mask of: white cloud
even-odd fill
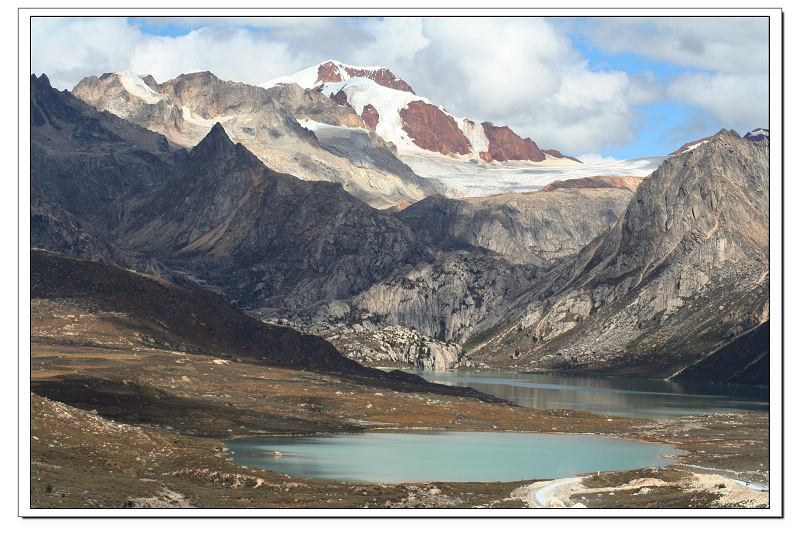
[[[629,76],[622,72],[591,71],[563,33],[547,20],[536,18],[465,18],[430,18],[371,22],[375,49],[387,51],[383,57],[392,57],[391,70],[410,83],[417,93],[444,107],[451,113],[481,122],[489,121],[499,126],[508,125],[523,137],[532,137],[542,148],[555,148],[567,153],[591,151],[632,141],[635,133],[631,125],[637,115],[631,106],[654,101],[664,92],[652,75]]]
[[[735,73],[766,73],[768,69],[768,17],[676,17],[642,18],[631,17],[627,18],[603,18],[589,19],[586,28],[595,45],[604,50],[615,53],[632,53],[654,60],[664,61],[677,65],[706,70]]]
[[[160,82],[169,80],[187,71],[198,68],[209,70],[223,79],[258,83],[307,66],[318,57],[296,50],[289,41],[276,41],[263,32],[255,32],[243,27],[220,25],[202,26],[182,36],[168,37],[145,34],[122,18],[56,18],[36,17],[32,20],[31,31],[32,52],[31,63],[33,73],[46,73],[55,87],[71,90],[83,77],[131,69],[140,74],[151,74]]]
[[[423,32],[424,24],[421,18],[394,17],[383,19],[370,19],[362,22],[363,27],[369,36],[364,43],[353,43],[348,53],[342,56],[343,61],[358,65],[373,66],[377,65],[389,67],[395,74],[404,79],[413,80],[418,70],[414,60],[415,55],[421,50],[429,46],[431,41]]]
[[[146,34],[122,18],[59,19],[38,17],[32,24],[32,68],[35,73],[45,72],[57,88],[70,89],[85,76],[129,69],[141,74],[152,74],[160,83],[194,68],[208,69],[223,79],[256,84],[297,71],[327,59],[338,59],[352,65],[385,65],[409,83],[417,93],[444,107],[455,115],[512,127],[520,136],[533,138],[542,148],[554,148],[568,154],[596,152],[632,143],[638,129],[652,125],[634,107],[659,102],[667,98],[704,109],[716,119],[731,124],[766,125],[765,24],[744,19],[590,19],[584,23],[558,23],[542,18],[400,18],[369,19],[311,18],[229,18],[151,19],[150,24],[176,24],[187,29],[185,36],[165,37]],[[633,74],[590,65],[572,45],[568,32],[579,28],[589,32],[597,46],[612,53],[633,53],[656,60],[711,70],[705,73],[687,72],[666,83],[651,72]]]
[[[276,77],[295,68],[297,61],[292,60],[288,44],[267,40],[243,28],[224,28],[204,27],[179,37],[147,37],[131,58],[131,67],[135,72],[152,74],[159,82],[167,81],[189,70],[197,68],[210,71],[222,79],[255,83]]]
[[[725,73],[684,73],[676,78],[668,87],[668,96],[703,109],[727,127],[737,129],[741,135],[756,127],[767,127],[769,115],[768,80],[765,76],[756,74],[740,75]]]
[[[572,63],[575,59],[566,37],[556,33],[550,24],[541,19],[446,19],[425,19],[425,34],[430,41],[430,45],[416,53],[414,59],[425,75],[417,83],[426,96],[451,108],[451,112],[463,115],[471,114],[482,120],[502,121],[517,115],[520,109],[528,109],[538,101],[557,91],[560,85],[560,71],[564,62]]]
[[[542,148],[556,148],[569,146],[573,152],[588,152],[617,145],[624,145],[632,141],[635,133],[631,125],[637,115],[629,102],[630,79],[625,72],[593,72],[583,69],[575,69],[563,75],[561,86],[556,94],[542,102],[541,108],[536,115],[537,133],[535,139]]]
[[[40,74],[45,72],[53,85],[61,89],[72,89],[79,80],[88,75],[99,75],[108,72],[131,69],[131,58],[135,53],[141,37],[138,31],[128,26],[124,19],[108,18],[73,18],[33,17],[31,25],[31,59],[32,73]]]

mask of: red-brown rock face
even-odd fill
[[[523,139],[506,126],[500,127],[496,127],[488,122],[482,123],[489,145],[488,153],[485,152],[479,155],[486,162],[496,161],[519,160],[542,161],[546,159],[546,156],[530,138]]]
[[[363,120],[368,127],[374,131],[376,128],[379,121],[379,114],[375,108],[375,107],[370,104],[364,106],[362,111],[361,116]]]
[[[361,77],[370,79],[382,86],[415,94],[412,88],[404,81],[396,76],[387,69],[383,68],[376,70],[358,69],[345,66],[344,69],[350,77]],[[322,84],[327,83],[344,81],[341,77],[338,66],[333,62],[329,61],[319,65],[318,72],[317,82]]]
[[[421,101],[411,101],[406,108],[400,111],[400,116],[402,120],[402,128],[411,138],[416,145],[426,150],[438,152],[446,155],[451,154],[465,155],[471,153],[471,146],[468,140],[461,131],[453,118],[447,115],[435,106]]]
[[[352,107],[347,100],[347,96],[344,91],[340,91],[334,94],[329,97],[339,105],[345,106]]]
[[[578,163],[582,163],[582,161],[570,156],[566,156],[561,153],[560,151],[552,149],[547,149],[549,150],[543,150],[544,153],[560,159],[566,159],[578,162]]]

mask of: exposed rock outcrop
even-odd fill
[[[380,118],[379,114],[373,105],[367,104],[363,109],[361,115],[363,121],[371,130],[375,131]]]
[[[546,156],[530,138],[522,139],[507,126],[497,127],[487,121],[482,124],[485,135],[488,140],[488,149],[480,154],[481,158],[486,162],[516,160],[544,161]]]
[[[521,315],[506,314],[504,329],[485,347],[488,360],[517,349],[530,367],[557,369],[598,369],[619,374],[645,371],[652,376],[668,376],[717,350],[766,321],[769,316],[769,189],[768,144],[743,141],[735,132],[721,131],[707,143],[690,152],[668,159],[651,177],[641,183],[621,220],[549,275],[511,308],[526,309]],[[502,344],[513,336],[513,342]]]
[[[431,151],[441,153],[445,155],[454,154],[465,155],[471,153],[471,145],[452,117],[448,116],[436,106],[417,100],[409,103],[406,108],[399,111],[403,129],[418,147]]]
[[[349,104],[343,94],[338,98],[332,98],[337,105],[332,106],[328,98],[315,91],[307,91],[294,84],[281,84],[267,90],[267,97],[282,107],[288,109],[291,115],[298,121],[311,120],[336,126],[355,128],[363,128],[364,124],[355,111]]]
[[[374,285],[354,298],[352,304],[354,308],[371,313],[381,325],[402,325],[416,330],[425,335],[447,341],[462,342],[475,332],[476,325],[499,310],[532,283],[538,272],[536,268],[523,265],[514,265],[479,250],[470,252],[456,251],[441,256],[435,262],[408,269]]]
[[[340,82],[350,78],[358,77],[370,79],[382,86],[414,94],[413,89],[403,80],[395,76],[389,69],[381,67],[375,68],[357,67],[346,65],[336,61],[326,61],[318,66],[318,75],[314,86],[320,86],[326,83],[333,82]]]
[[[545,149],[547,150],[542,150],[542,152],[555,158],[560,159],[566,159],[574,161],[578,163],[582,163],[583,162],[574,157],[564,155],[560,151],[552,149]]]
[[[471,361],[463,356],[463,348],[457,344],[438,340],[402,326],[377,327],[367,320],[356,322],[349,326],[335,323],[321,327],[317,323],[313,331],[332,343],[344,355],[362,364],[369,366],[393,366],[408,367],[431,371],[442,371],[462,367],[472,366]]]

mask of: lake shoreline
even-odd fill
[[[289,477],[232,464],[221,440],[252,436],[404,431],[414,427],[438,430],[500,431],[596,435],[670,444],[687,453],[677,465],[663,469],[691,477],[707,468],[735,470],[748,482],[769,483],[769,413],[699,415],[667,420],[612,418],[571,410],[535,410],[465,398],[396,391],[351,381],[345,377],[234,363],[220,363],[207,356],[168,352],[41,347],[33,346],[31,356],[31,508],[45,509],[123,507],[176,506],[179,501],[196,508],[288,508],[501,507],[527,507],[525,499],[510,496],[518,488],[529,485],[532,480],[492,483],[439,483],[386,485],[344,484]],[[660,506],[686,508],[698,493],[709,507],[719,499],[704,489],[688,492],[677,486],[652,501]],[[609,499],[592,504],[597,507],[647,505],[644,496],[633,502]],[[166,497],[174,492],[185,496],[184,500]],[[102,404],[91,400],[112,393]]]

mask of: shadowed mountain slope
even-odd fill
[[[398,371],[386,372],[363,366],[341,355],[328,341],[316,336],[303,334],[291,328],[265,324],[242,313],[211,292],[182,286],[156,277],[94,262],[36,249],[31,249],[31,341],[46,345],[67,345],[129,350],[153,350],[200,354],[231,360],[319,372],[341,374],[357,382],[404,391],[419,391],[458,396],[476,397],[489,402],[501,402],[497,398],[466,388],[432,384],[417,376]]]
[[[31,250],[31,294],[34,310],[45,307],[44,302],[75,308],[98,318],[100,326],[86,330],[86,335],[100,340],[98,344],[119,347],[143,347],[177,350],[226,357],[238,357],[286,367],[361,373],[362,367],[339,354],[331,344],[317,337],[301,334],[289,328],[267,325],[243,314],[212,293],[182,286],[157,278],[102,264],[38,250]],[[58,337],[50,336],[39,339],[35,329],[32,333],[33,340],[58,340]],[[92,342],[78,336],[84,345]]]
[[[404,266],[431,259],[433,253],[418,242],[407,227],[394,218],[376,210],[345,192],[340,185],[327,182],[309,182],[271,171],[241,144],[234,145],[220,125],[216,125],[205,139],[196,146],[162,189],[150,197],[140,217],[125,230],[124,244],[138,252],[154,256],[176,270],[189,272],[210,287],[214,287],[236,307],[284,313],[313,308],[326,301],[348,298]]]

